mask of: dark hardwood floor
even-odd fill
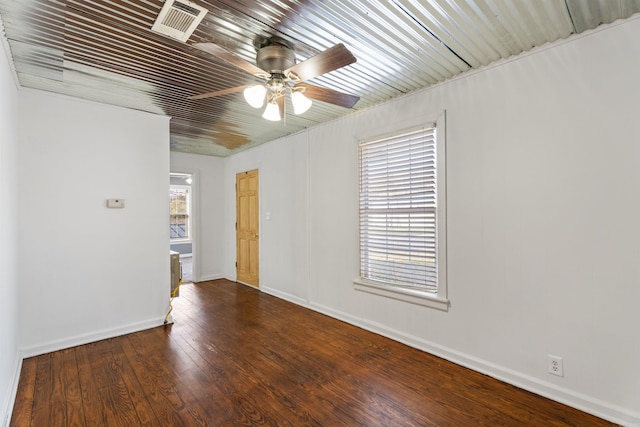
[[[597,426],[610,424],[579,411],[519,389],[409,347],[233,282],[220,280],[183,286],[174,304],[175,324],[30,358],[24,361],[11,426],[57,427],[62,426],[464,426]]]

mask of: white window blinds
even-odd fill
[[[359,147],[360,180],[360,273],[362,278],[382,283],[434,292],[438,291],[437,271],[436,138],[436,128],[435,126],[390,137],[361,143]]]

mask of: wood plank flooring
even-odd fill
[[[589,415],[490,378],[417,350],[233,282],[220,280],[183,286],[174,304],[174,324],[31,358],[24,360],[11,426],[59,427],[63,426],[492,426],[598,426],[611,424]]]

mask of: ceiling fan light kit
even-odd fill
[[[257,51],[255,66],[235,54],[214,43],[197,43],[193,46],[255,76],[267,81],[263,84],[241,86],[190,96],[189,99],[199,99],[243,91],[244,98],[251,107],[262,108],[266,98],[267,104],[262,117],[275,122],[281,120],[285,114],[285,97],[289,92],[295,115],[303,114],[312,106],[312,99],[318,100],[351,109],[359,97],[302,82],[356,62],[356,58],[351,53],[343,44],[338,44],[296,64],[294,50],[282,39],[274,37],[270,39],[264,39],[255,44]]]
[[[270,101],[267,105],[263,114],[262,117],[267,120],[274,121],[280,121],[281,119],[279,108],[279,107],[275,101]]]
[[[274,105],[277,107],[276,99],[281,96],[285,96],[285,92],[288,91],[291,93],[291,100],[293,105],[294,113],[298,115],[302,114],[308,110],[312,105],[312,101],[303,94],[303,88],[295,89],[289,87],[281,83],[270,84],[270,82],[265,85],[256,85],[245,88],[243,92],[245,99],[250,106],[254,108],[260,108],[264,105],[264,101],[267,96],[271,100],[267,105],[266,109],[263,115],[265,119],[277,121],[281,119],[280,115],[278,110],[278,119],[274,120],[275,115],[267,111],[270,105]]]
[[[292,91],[291,98],[294,109],[294,113],[297,115],[303,114],[305,112],[311,107],[312,101],[303,94],[302,91]]]
[[[267,91],[266,87],[263,85],[254,85],[246,88],[243,93],[244,97],[248,104],[254,108],[258,108],[262,107],[264,103],[264,99],[266,95]]]

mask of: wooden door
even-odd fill
[[[236,230],[237,252],[236,266],[237,272],[237,281],[246,284],[254,286],[259,286],[259,228],[258,179],[258,170],[251,171],[236,174]]]

